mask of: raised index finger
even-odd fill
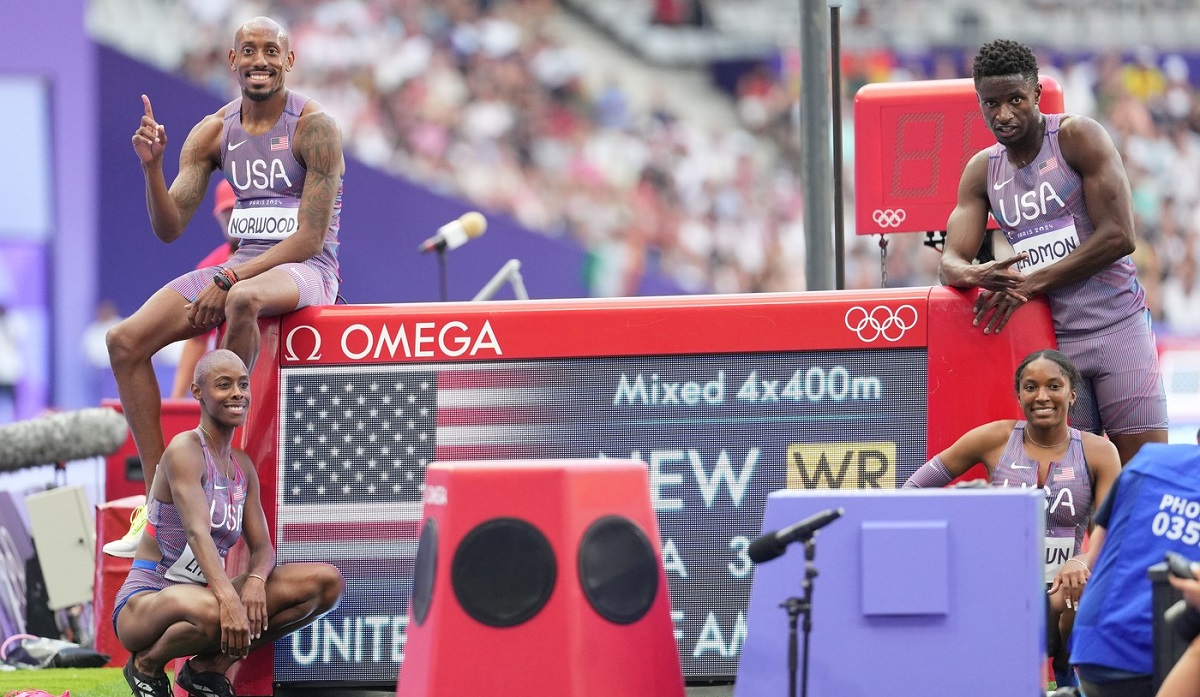
[[[144,105],[145,115],[149,117],[153,121],[154,117],[150,100],[147,95],[143,94],[141,97]]]

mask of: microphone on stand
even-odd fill
[[[419,253],[427,253],[434,250],[439,252],[452,250],[464,244],[469,240],[480,236],[486,231],[487,222],[483,215],[478,212],[472,211],[464,214],[457,219],[440,227],[435,235],[422,242],[418,248]]]
[[[784,554],[788,545],[794,542],[808,539],[818,530],[832,522],[843,515],[845,509],[839,508],[825,510],[783,529],[765,534],[755,539],[748,548],[748,556],[754,563],[762,563],[770,561]]]

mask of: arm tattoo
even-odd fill
[[[176,179],[177,186],[176,193],[176,201],[181,211],[193,212],[197,209],[205,194],[210,174],[201,171],[196,167],[181,168]]]
[[[333,205],[340,183],[343,165],[341,133],[335,121],[325,112],[316,112],[303,119],[303,128],[296,128],[296,149],[308,170],[300,208],[301,224],[314,228],[323,237],[332,217]]]
[[[180,155],[180,169],[174,182],[171,187],[171,193],[185,220],[191,216],[204,198],[211,175],[219,163],[214,163],[204,146],[213,124],[211,117],[200,121],[188,135]]]

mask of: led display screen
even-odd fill
[[[781,488],[894,488],[926,459],[927,349],[887,347],[872,349],[652,356],[635,356],[283,367],[280,372],[276,533],[279,561],[326,561],[338,565],[348,582],[345,596],[336,611],[275,645],[276,682],[394,683],[403,660],[413,565],[420,533],[422,481],[432,461],[538,458],[635,458],[648,464],[650,498],[658,520],[675,632],[685,676],[733,677],[746,633],[745,610],[753,574],[746,547],[760,532],[766,495]]]

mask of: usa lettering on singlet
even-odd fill
[[[1052,582],[1068,559],[1081,551],[1083,538],[1093,509],[1091,476],[1084,456],[1080,432],[1071,428],[1067,453],[1059,460],[1051,463],[1041,487],[1045,495],[1044,573],[1046,583]],[[1039,461],[1024,453],[1024,421],[1019,421],[1014,427],[1000,459],[994,467],[991,482],[994,487],[1038,487]]]
[[[245,476],[234,457],[230,457],[233,477],[227,477],[216,466],[205,440],[197,433],[205,465],[205,474],[201,486],[209,508],[209,533],[223,567],[228,552],[241,537],[243,515],[246,497]],[[206,584],[207,580],[190,545],[187,533],[179,512],[173,502],[165,502],[152,497],[149,506],[149,522],[154,525],[151,534],[157,539],[161,553],[158,568],[167,579],[178,582]]]
[[[238,199],[230,217],[227,233],[245,243],[254,241],[275,242],[288,238],[300,229],[299,206],[304,187],[307,170],[293,152],[295,131],[308,98],[289,90],[283,113],[268,132],[257,135],[248,134],[241,126],[241,97],[226,104],[221,144],[222,168]],[[340,222],[341,192],[340,184],[329,228],[326,232],[323,254],[336,269],[337,232]]]
[[[239,503],[236,497],[232,500],[218,495],[209,502],[209,526],[214,540],[220,540],[224,535],[235,540],[241,536],[241,514],[245,504]],[[162,574],[173,581],[205,584],[209,582],[202,570],[190,543],[185,543],[179,554],[179,558]],[[234,481],[221,477],[225,482],[213,486],[220,491],[226,491],[231,487],[238,486]],[[221,558],[221,566],[223,570],[228,549],[222,545],[217,545],[217,552]]]
[[[1093,234],[1095,228],[1087,212],[1082,179],[1064,158],[1059,145],[1059,130],[1064,114],[1045,114],[1046,130],[1041,149],[1028,165],[1018,169],[1009,161],[1006,148],[998,143],[988,150],[987,190],[991,212],[1015,252],[1028,254],[1028,259],[1015,265],[1017,270],[1027,274],[1048,268],[1060,262]],[[1136,278],[1136,269],[1126,256],[1084,280],[1048,292],[1056,334],[1063,336],[1089,334],[1106,331],[1121,321],[1145,309],[1144,292]]]

